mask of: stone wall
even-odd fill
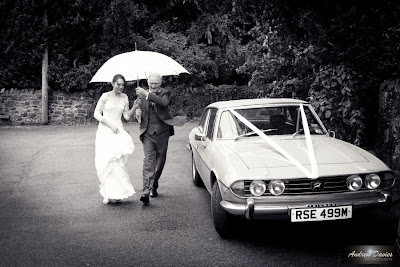
[[[36,90],[32,89],[11,89],[7,90],[3,88],[0,92],[0,113],[3,117],[4,121],[8,116],[8,120],[13,124],[32,124],[41,123],[42,104],[41,103],[41,91]]]
[[[95,122],[93,115],[98,99],[87,93],[83,92],[70,93],[62,91],[56,91],[49,94],[49,105],[48,109],[49,113],[49,122],[53,124],[84,124],[91,123]]]
[[[76,92],[72,93],[61,91],[49,91],[48,96],[48,118],[49,124],[65,124],[69,125],[76,124],[81,124],[94,123],[93,114],[99,95],[93,96],[93,92]],[[14,125],[42,124],[42,95],[41,90],[29,89],[2,89],[0,92],[0,110],[1,120],[3,123],[7,121]]]

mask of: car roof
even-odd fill
[[[219,109],[228,108],[234,108],[247,106],[258,105],[279,104],[308,104],[308,102],[302,100],[287,98],[259,98],[255,99],[243,99],[237,100],[221,101],[212,103],[207,106],[209,108],[215,108]]]

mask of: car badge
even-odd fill
[[[313,182],[312,184],[311,182],[311,187],[312,191],[322,191],[324,188],[324,183],[322,182]]]

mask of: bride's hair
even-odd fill
[[[125,84],[126,82],[125,77],[121,74],[117,74],[113,77],[112,82],[113,83],[114,83],[119,79],[123,79]]]

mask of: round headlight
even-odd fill
[[[284,192],[285,188],[285,185],[283,181],[281,180],[273,180],[269,182],[268,188],[269,190],[272,195],[280,195]]]
[[[252,181],[250,185],[250,192],[255,196],[260,196],[264,194],[266,190],[266,185],[264,181]]]
[[[352,191],[356,191],[360,189],[363,183],[361,177],[358,175],[352,175],[348,177],[346,182],[348,189],[350,189]]]
[[[232,192],[239,196],[240,196],[244,197],[245,195],[245,188],[244,181],[242,180],[238,181],[237,181],[232,184],[231,187]]]
[[[365,177],[365,185],[370,189],[377,189],[375,188],[379,187],[381,181],[380,177],[376,174],[370,174]]]
[[[383,173],[383,178],[385,182],[385,184],[384,182],[385,188],[389,188],[391,187],[395,184],[395,180],[394,173],[389,171]],[[398,181],[397,182],[396,181],[397,187],[399,182]]]

